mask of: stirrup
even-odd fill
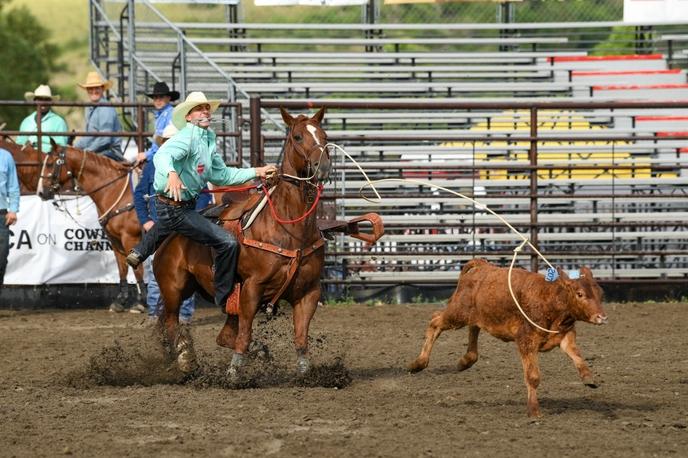
[[[126,259],[127,264],[133,268],[137,268],[143,261],[142,256],[134,250],[131,250],[127,256]]]
[[[230,295],[227,300],[225,309],[227,314],[232,315],[238,315],[240,308],[240,296],[241,284],[237,282],[234,287]]]

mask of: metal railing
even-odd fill
[[[146,112],[154,108],[152,104],[146,103],[130,103],[122,102],[100,103],[60,101],[46,102],[8,101],[0,101],[0,106],[17,106],[36,107],[36,131],[2,130],[1,134],[12,136],[19,135],[36,136],[36,148],[42,153],[43,136],[75,137],[79,136],[102,137],[121,137],[135,139],[138,151],[146,151],[146,140],[151,138],[154,133],[143,129],[143,123],[139,123],[135,131],[103,132],[92,132],[71,130],[67,132],[49,132],[41,129],[42,119],[41,106],[81,108],[100,106],[110,106],[124,110],[128,108],[133,109],[139,119],[146,119]],[[244,162],[243,151],[243,133],[241,129],[235,130],[224,130],[225,122],[219,122],[222,128],[215,132],[220,141],[220,145],[226,164],[242,166]],[[239,120],[239,125],[243,124],[241,104],[235,103],[221,103],[220,108],[220,113],[233,112],[233,116]],[[238,140],[231,145],[226,142],[230,139]]]

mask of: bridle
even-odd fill
[[[44,174],[48,158],[50,154],[47,155],[43,162],[37,194],[42,191],[42,184],[44,179],[50,179],[49,188],[54,195],[58,195],[62,185],[60,178],[63,166],[65,167],[68,178],[72,180],[72,190],[76,193],[80,193],[82,189],[79,183],[83,173],[88,153],[85,151],[81,151],[82,157],[78,173],[74,174],[71,169],[66,167],[66,148],[62,147],[57,150],[57,158],[54,163],[52,172],[48,177]],[[129,204],[122,208],[112,212],[121,200],[125,193],[129,185],[130,179],[130,172],[133,167],[129,167],[121,174],[85,194],[91,196],[103,189],[126,177],[127,179],[114,202],[110,207],[99,216],[99,223],[104,226],[112,217],[125,212],[133,208],[133,204]]]
[[[285,148],[290,144],[296,153],[300,155],[306,165],[305,172],[306,177],[301,177],[288,174],[281,172],[280,175],[289,181],[300,182],[304,182],[316,188],[322,185],[317,177],[322,162],[323,156],[326,153],[328,160],[330,156],[329,152],[330,144],[320,145],[319,140],[316,145],[307,150],[300,146],[299,142],[294,137],[293,129],[288,129],[288,135],[279,158],[282,158]],[[316,168],[310,158],[312,152],[317,149],[320,150]],[[287,159],[295,170],[296,168],[289,158]],[[305,122],[308,123],[307,119]],[[280,164],[280,169],[282,168]]]
[[[51,155],[50,153],[46,154],[42,164],[39,184],[37,187],[37,193],[41,192],[43,188],[43,180],[50,179],[50,183],[48,187],[54,194],[58,194],[62,186],[60,179],[62,167],[65,167],[68,178],[72,180],[72,191],[76,193],[82,192],[79,183],[85,164],[87,155],[85,151],[82,151],[82,159],[78,173],[75,175],[72,170],[66,167],[66,148],[63,147],[58,149],[57,154],[57,158],[53,164],[52,171],[50,175],[46,177],[45,172],[48,160]]]

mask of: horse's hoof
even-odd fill
[[[194,372],[198,367],[197,361],[195,356],[193,352],[187,349],[179,353],[177,359],[177,363],[179,368],[182,373],[188,374]]]
[[[125,308],[121,303],[117,302],[113,302],[109,307],[109,311],[112,312],[117,313],[121,313],[125,311]]]
[[[146,312],[146,306],[143,304],[139,302],[139,303],[134,304],[130,307],[129,312],[132,313],[138,314]]]
[[[300,356],[297,360],[296,370],[299,375],[303,375],[307,373],[310,369],[311,368],[311,364],[308,358],[304,356]]]
[[[240,369],[245,363],[245,355],[238,353],[234,353],[228,369],[226,375],[232,381],[237,379],[239,375]]]
[[[196,356],[192,346],[189,341],[182,339],[178,342],[176,347],[177,357],[177,363],[180,370],[185,373],[190,373],[194,371],[197,367]]]
[[[249,353],[257,359],[264,361],[270,361],[272,358],[268,348],[266,344],[256,341],[252,341],[249,347]]]

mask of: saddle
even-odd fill
[[[232,221],[237,221],[257,207],[264,195],[260,193],[253,193],[249,194],[244,198],[240,200],[236,199],[227,199],[225,196],[230,193],[226,193],[222,198],[223,203],[212,206],[202,210],[201,214],[205,217],[210,219],[217,223],[224,223]]]

